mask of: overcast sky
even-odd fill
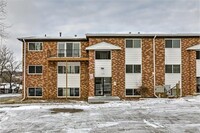
[[[12,50],[13,50],[18,60],[22,59],[21,54],[22,44],[16,39],[17,37],[32,36],[43,36],[47,33],[47,36],[58,36],[58,32],[62,32],[64,36],[73,36],[76,34],[83,37],[85,33],[114,33],[123,32],[127,33],[130,32],[135,33],[139,32],[144,33],[200,33],[200,0],[7,0],[7,5],[6,9],[7,13],[6,24],[12,26],[5,31],[9,33],[9,37],[2,42]]]

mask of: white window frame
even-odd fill
[[[140,38],[126,38],[125,41],[125,48],[130,49],[126,47],[126,41],[128,40],[132,40],[133,42],[133,47],[130,48],[139,49],[141,48],[142,50],[142,39]],[[134,45],[134,40],[140,40],[140,47],[139,48],[135,48]]]
[[[140,95],[133,95],[135,94],[131,95],[126,95],[126,90],[128,89],[132,89],[133,90],[133,94],[135,89],[140,89],[138,88],[125,88],[125,97],[141,97],[141,93]]]
[[[43,42],[28,42],[28,51],[33,52],[39,52],[43,51]],[[42,50],[30,50],[29,47],[29,43],[40,43],[42,46]]]
[[[43,75],[43,65],[28,65],[28,70],[27,68],[28,72],[27,71],[28,75]],[[38,66],[42,66],[42,73],[29,73],[29,66],[36,66],[34,67]]]
[[[140,64],[126,64],[125,67],[125,74],[141,74],[142,72],[142,65]],[[126,66],[128,65],[132,65],[133,67],[133,72],[131,73],[126,73]],[[134,71],[135,65],[140,65],[140,73],[135,73]]]
[[[66,98],[67,94],[67,88],[65,87],[57,87],[57,97],[60,98]],[[61,89],[65,88],[66,90],[66,96],[59,96],[58,93],[58,88],[63,88]]]
[[[81,87],[68,87],[66,93],[67,91],[67,97],[70,98],[80,98],[81,94]],[[68,89],[71,88],[79,88],[79,96],[68,96]]]
[[[94,59],[97,60],[112,60],[112,51],[110,50],[95,50]],[[96,52],[103,52],[104,51],[109,51],[110,53],[110,59],[96,59]]]
[[[164,41],[164,45],[165,49],[181,49],[181,45],[182,47],[181,42],[181,38],[165,38]],[[180,42],[180,47],[178,48],[174,48],[173,45],[173,40],[179,40]],[[172,47],[170,48],[166,48],[165,45],[166,47],[166,42],[165,44],[166,40],[172,40]]]
[[[65,67],[66,69],[66,73],[59,73],[59,67],[57,64],[57,74],[65,74],[66,76],[67,70],[67,69],[66,66],[62,66],[64,65],[60,66],[62,65],[59,66],[63,67]],[[63,68],[63,72],[64,70],[64,68]]]
[[[27,92],[27,97],[30,98],[42,98],[43,96],[43,88],[41,87],[28,87]],[[29,96],[29,90],[30,88],[34,88],[36,93],[36,88],[41,88],[42,90],[42,96]]]
[[[81,42],[61,42],[57,42],[57,57],[62,58],[81,58]],[[68,43],[72,43],[73,45],[73,51],[74,49],[74,43],[79,43],[79,57],[67,57],[66,55],[66,51],[64,53],[64,57],[60,57],[58,56],[59,52],[58,54],[59,47],[59,44],[63,44],[64,43],[64,49],[66,50],[66,44]]]
[[[164,71],[165,69],[166,70],[166,65],[171,65],[172,67],[172,73],[166,73],[166,71],[165,71],[165,74],[182,74],[181,69],[181,64],[165,64],[165,66]],[[174,65],[179,65],[180,67],[180,73],[174,73],[173,68]]]

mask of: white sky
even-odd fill
[[[129,33],[127,32],[138,33],[136,32],[145,33],[200,33],[200,0],[7,0],[7,5],[6,9],[7,13],[6,24],[12,26],[5,31],[9,33],[9,37],[3,41],[15,54],[17,59],[21,61],[21,46],[22,46],[21,42],[16,39],[17,37],[32,36],[44,36],[45,33],[48,36],[58,36],[58,32],[62,32],[64,36],[73,36],[76,34],[83,37],[85,33],[115,33],[122,32]]]

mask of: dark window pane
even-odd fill
[[[141,65],[134,65],[134,73],[141,73]]]
[[[165,73],[172,73],[172,65],[165,65]]]
[[[73,53],[72,55],[73,47],[73,43],[66,43],[66,56],[68,57],[72,57]]]
[[[180,40],[173,40],[173,48],[180,48]]]
[[[134,89],[134,95],[140,95],[140,89]]]
[[[180,73],[180,65],[173,65],[173,73]]]
[[[63,74],[63,66],[58,66],[58,72],[59,74]]]
[[[165,48],[172,48],[172,40],[165,40]]]
[[[200,93],[200,77],[195,78],[197,79],[197,93]]]
[[[63,88],[58,88],[58,96],[63,96]]]
[[[133,95],[133,89],[126,89],[126,95]]]
[[[58,48],[58,56],[60,57],[64,57],[65,55],[65,43],[59,43]]]
[[[35,43],[35,50],[42,50],[42,43]]]
[[[133,73],[133,65],[126,65],[126,73]]]
[[[35,66],[29,66],[29,73],[35,73]]]
[[[69,88],[70,90],[70,96],[74,96],[74,89],[73,88]]]
[[[35,88],[29,88],[29,96],[35,96]]]
[[[74,44],[73,53],[73,57],[79,57],[79,43],[74,43],[73,46]]]
[[[141,46],[141,40],[134,40],[134,48],[140,48]]]
[[[79,73],[79,66],[75,66],[75,73]]]
[[[29,43],[29,50],[35,50],[35,43]]]
[[[133,48],[133,40],[126,40],[126,48]]]
[[[200,51],[196,51],[196,59],[200,59]]]
[[[79,96],[79,88],[74,88],[75,90],[75,95],[73,96]]]
[[[110,59],[110,51],[96,51],[96,59]]]
[[[42,73],[42,66],[36,66],[36,73]]]
[[[40,88],[36,88],[36,96],[42,96],[42,89]]]

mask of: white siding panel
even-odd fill
[[[196,77],[200,77],[200,60],[196,60]]]
[[[126,77],[125,82],[126,80],[125,84],[125,88],[136,88],[140,87],[142,83],[141,84],[142,78],[141,74],[126,74],[125,79]]]
[[[57,86],[60,87],[66,87],[66,74],[58,74],[57,81]]]
[[[174,87],[180,80],[181,82],[181,74],[171,74],[165,73],[165,85],[171,85],[171,87]]]
[[[111,77],[112,76],[111,71],[111,60],[95,60],[95,77]],[[105,69],[102,69],[103,68]]]
[[[67,83],[69,88],[70,87],[80,87],[80,74],[68,74],[67,78],[68,77]]]
[[[125,51],[125,63],[128,64],[141,64],[142,61],[141,48],[126,48]]]
[[[179,48],[165,48],[165,64],[181,64],[181,49]]]

